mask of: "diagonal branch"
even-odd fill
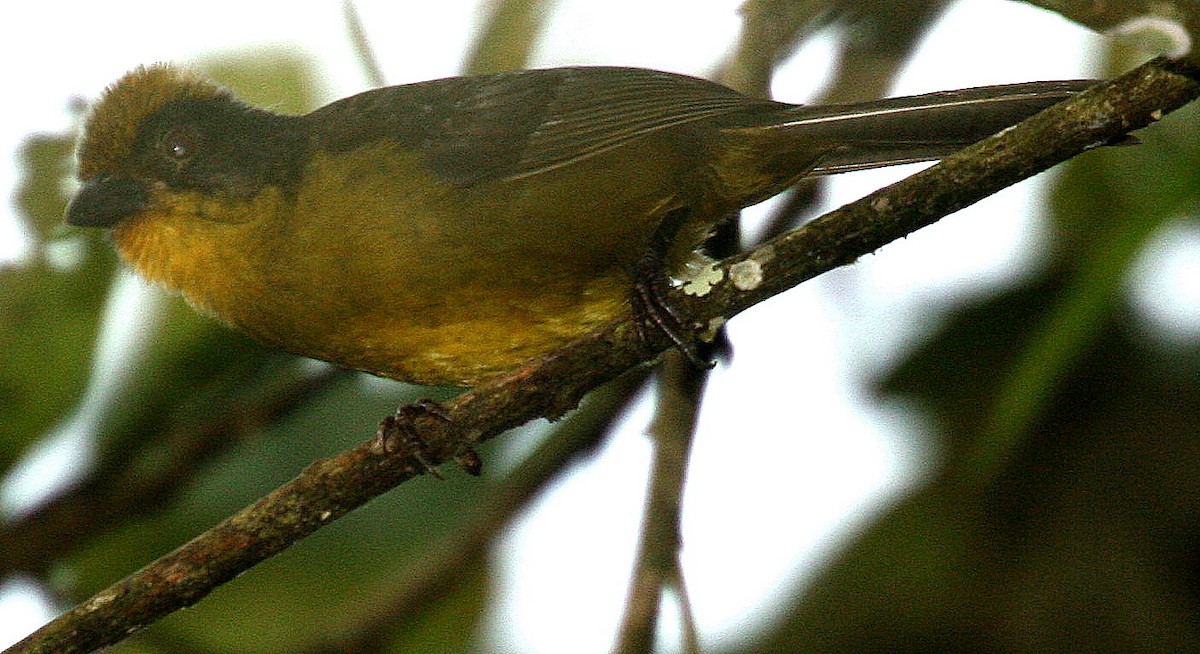
[[[826,271],[848,263],[953,212],[1084,151],[1146,125],[1200,95],[1200,71],[1159,58],[1064,103],[1051,108],[1000,135],[988,139],[932,167],[720,264],[726,278],[702,299],[679,294],[673,299],[701,320],[717,322]],[[113,643],[178,609],[197,602],[221,584],[378,495],[423,472],[422,464],[408,457],[387,456],[374,440],[308,466],[298,477],[189,542],[83,602],[8,650],[10,654],[35,652],[84,653]],[[670,347],[663,336],[644,346],[631,319],[616,322],[506,376],[480,386],[443,404],[445,417],[430,416],[417,422],[416,431],[427,446],[422,453],[433,463],[443,462],[471,445],[540,416],[558,417],[575,406],[586,393]]]

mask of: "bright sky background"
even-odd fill
[[[854,266],[759,306],[731,323],[736,363],[714,372],[689,474],[684,523],[684,564],[705,639],[735,638],[743,622],[770,607],[773,589],[787,588],[885,501],[909,484],[922,467],[916,417],[907,407],[880,405],[863,393],[863,380],[886,369],[931,326],[927,310],[1011,280],[1032,265],[1037,207],[1028,197],[1038,180],[993,197]],[[71,3],[44,1],[5,3],[0,10],[0,46],[7,86],[22,93],[9,97],[0,129],[0,187],[10,194],[16,180],[13,154],[27,133],[66,131],[73,122],[66,108],[71,97],[94,98],[109,83],[137,64],[165,60],[188,62],[212,54],[293,43],[322,64],[329,101],[366,88],[335,1],[305,3],[210,0],[203,3],[123,2]],[[607,652],[624,598],[643,496],[649,446],[642,433],[650,409],[642,406],[599,458],[544,497],[505,540],[510,549],[501,567],[505,585],[495,616],[506,652]],[[737,0],[567,0],[560,2],[533,63],[539,66],[586,63],[636,65],[695,74],[710,72],[738,35]],[[966,0],[948,14],[893,91],[903,94],[996,83],[1085,76],[1082,53],[1089,33],[1052,15],[1009,0]],[[475,0],[432,2],[360,2],[361,14],[388,81],[396,84],[455,74],[480,11]],[[801,102],[818,90],[830,48],[820,41],[804,49],[779,73],[775,89],[778,99]],[[46,619],[45,610],[11,583],[0,592],[0,646],[16,640]],[[843,204],[910,172],[912,168],[850,174],[835,181],[829,203]],[[0,205],[0,261],[20,254],[20,242],[8,203]],[[730,470],[737,452],[775,452],[774,460],[748,460]],[[586,550],[584,567],[574,556]]]

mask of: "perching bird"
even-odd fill
[[[718,223],[739,209],[777,194],[804,176],[941,158],[1088,87],[1091,81],[1047,82],[989,87],[848,105],[801,106],[754,99],[702,79],[642,69],[601,67],[557,68],[448,79],[370,90],[296,117],[248,106],[198,75],[166,64],[136,69],[108,88],[87,119],[79,150],[80,189],[67,210],[67,223],[110,228],[120,255],[146,278],[182,293],[195,307],[285,350],[396,379],[427,384],[470,385],[513,368],[630,311],[639,262],[656,253],[665,274],[675,274]]]

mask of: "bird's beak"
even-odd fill
[[[143,183],[128,179],[109,175],[98,175],[86,181],[70,202],[65,212],[65,223],[78,226],[109,228],[145,209],[149,199],[148,190]]]

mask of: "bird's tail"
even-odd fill
[[[794,107],[772,127],[799,135],[819,143],[837,143],[808,175],[830,174],[900,164],[940,159],[1006,128],[1097,83],[1093,80],[1072,80],[991,86],[894,98],[855,104]]]

